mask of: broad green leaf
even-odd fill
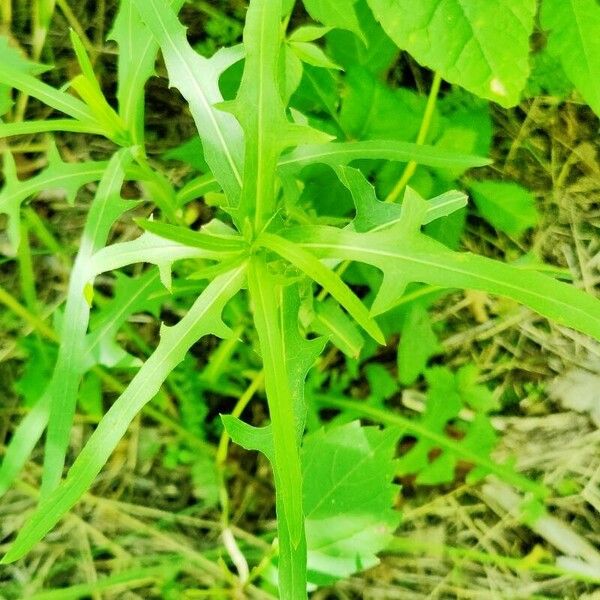
[[[340,125],[348,138],[357,140],[374,139],[394,139],[409,142],[417,138],[419,126],[426,104],[426,97],[406,88],[392,88],[370,71],[367,67],[350,66],[343,81],[344,85],[341,108],[339,118]],[[431,133],[434,133],[439,123],[439,117],[435,111],[432,120]]]
[[[480,214],[492,225],[497,229],[512,236],[519,237],[528,229],[534,227],[537,223],[539,218],[534,195],[528,190],[515,182],[493,181],[475,181],[469,182],[468,186]]]
[[[547,47],[531,55],[531,74],[525,92],[526,97],[535,97],[545,95],[550,95],[563,100],[573,91],[574,85],[567,76],[561,64],[560,59],[549,52]]]
[[[413,302],[406,316],[403,324],[397,358],[399,380],[404,386],[412,385],[420,374],[424,372],[429,360],[440,351],[440,346],[431,325],[427,311],[423,306]]]
[[[214,107],[224,99],[219,89],[219,76],[232,64],[242,58],[239,49],[222,50],[210,59],[206,59],[193,50],[187,40],[185,27],[180,23],[171,7],[161,0],[132,0],[141,17],[154,36],[162,51],[169,75],[170,85],[177,87],[188,103],[202,141],[206,160],[214,176],[225,192],[232,207],[238,205],[241,189],[242,177],[243,135],[238,123],[232,115]]]
[[[117,98],[119,106],[119,112],[131,136],[133,144],[143,144],[144,136],[144,90],[146,82],[154,73],[154,66],[159,46],[151,32],[144,24],[134,6],[133,0],[121,0],[118,12],[108,38],[117,42],[119,47],[118,60],[118,81]],[[170,4],[176,14],[183,3],[183,0],[171,0]]]
[[[490,103],[471,94],[460,88],[456,87],[437,102],[441,120],[441,134],[434,143],[437,148],[455,152],[488,156],[490,152],[494,130],[490,112]],[[436,176],[448,182],[452,182],[464,174],[465,169],[455,168],[457,169],[435,170]]]
[[[477,95],[497,102],[506,107],[517,104],[529,73],[529,38],[532,33],[537,5],[536,0],[423,0],[416,3],[409,0],[368,0],[368,4],[386,32],[400,48],[409,52],[419,63],[436,71],[447,81],[458,84]]]
[[[198,298],[185,316],[173,327],[162,326],[160,344],[122,394],[111,407],[94,432],[75,461],[63,483],[43,500],[24,526],[1,562],[5,564],[16,561],[23,556],[50,531],[92,485],[94,480],[126,432],[131,422],[143,407],[156,395],[165,379],[183,358],[191,346],[203,336],[211,334],[223,337],[229,335],[229,331],[222,321],[221,313],[228,300],[238,292],[244,281],[245,264],[214,280]]]
[[[395,44],[387,35],[375,19],[365,0],[357,0],[354,6],[366,44],[354,34],[346,30],[336,29],[327,34],[326,40],[327,52],[331,59],[342,66],[346,70],[359,66],[367,69],[377,76],[383,76],[391,66],[399,52]]]
[[[51,145],[48,154],[48,166],[43,171],[27,180],[22,181],[17,178],[16,169],[13,157],[7,150],[4,154],[4,162],[3,167],[4,183],[0,192],[0,213],[7,214],[9,220],[7,231],[11,245],[15,252],[19,244],[20,230],[20,209],[23,202],[43,191],[54,190],[64,190],[68,202],[72,204],[79,189],[86,184],[100,179],[105,171],[107,166],[106,161],[92,162],[69,163],[63,162],[55,146]]]
[[[281,0],[252,0],[248,11],[244,31],[244,46],[246,53],[245,67],[238,95],[235,101],[227,103],[227,108],[237,117],[244,131],[245,140],[244,173],[240,206],[240,219],[252,219],[254,228],[257,233],[271,217],[275,209],[275,192],[276,170],[279,157],[284,148],[304,143],[327,141],[329,137],[308,127],[291,123],[287,117],[279,87],[279,63],[282,47],[282,13]]]
[[[308,552],[309,581],[319,585],[326,585],[364,569],[372,567],[379,562],[376,555],[385,548],[400,520],[400,515],[392,508],[398,489],[393,483],[396,467],[394,456],[399,433],[394,427],[383,430],[374,427],[361,427],[358,420],[348,424],[321,429],[305,439],[302,450],[304,490],[304,504]]]
[[[379,232],[360,233],[323,226],[301,227],[286,231],[285,236],[321,258],[349,259],[367,263],[377,267],[384,273],[383,283],[372,309],[373,314],[384,312],[398,303],[408,282],[418,282],[451,288],[474,289],[511,298],[527,306],[558,323],[575,329],[600,340],[600,301],[577,288],[546,276],[468,253],[453,251],[418,231],[428,209],[425,201],[410,194],[403,202],[404,219],[395,226]]]
[[[87,217],[79,250],[71,273],[64,317],[60,334],[62,339],[70,342],[61,345],[49,390],[51,403],[46,440],[42,488],[42,494],[46,494],[56,488],[61,479],[76,405],[77,392],[83,372],[83,358],[85,350],[85,337],[89,322],[90,308],[85,295],[86,287],[89,283],[88,265],[94,253],[105,245],[113,223],[130,205],[119,196],[125,176],[125,168],[132,159],[130,150],[122,150],[113,156],[101,180]]]
[[[544,29],[549,30],[548,45],[548,52],[559,59],[566,74],[596,114],[600,116],[600,38],[600,6],[596,0],[543,0],[541,10],[541,24]]]
[[[323,24],[327,27],[345,29],[352,32],[358,36],[361,40],[365,40],[356,12],[355,7],[356,0],[303,0],[304,5],[311,18]]]
[[[284,238],[270,234],[264,234],[259,238],[258,243],[278,254],[283,258],[287,260],[324,288],[330,295],[338,301],[360,326],[380,344],[385,344],[385,338],[375,321],[369,316],[369,312],[360,300],[335,272],[324,265],[311,254],[297,245],[291,244]]]

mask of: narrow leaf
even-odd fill
[[[143,144],[144,136],[144,95],[146,81],[154,74],[154,66],[159,46],[152,33],[145,25],[141,19],[135,6],[133,0],[121,0],[116,18],[108,37],[112,40],[116,41],[119,47],[118,60],[118,79],[117,98],[119,106],[119,113],[131,135],[133,144]],[[184,0],[171,0],[170,5],[176,14]]]
[[[302,509],[302,482],[293,401],[288,375],[281,369],[281,357],[286,355],[280,319],[281,311],[281,288],[274,281],[263,262],[256,259],[251,262],[248,277],[248,285],[253,305],[255,324],[259,337],[273,437],[275,477],[279,479],[280,486],[277,490],[282,502],[283,514],[277,516],[281,521],[281,527],[286,529],[293,547],[297,548],[304,540],[304,521]],[[298,556],[298,560],[302,561],[304,557]]]
[[[165,379],[183,358],[191,346],[199,339],[208,334],[226,336],[228,331],[220,318],[224,305],[240,288],[243,283],[245,267],[240,267],[214,280],[199,297],[189,311],[176,326],[168,328],[163,326],[159,346],[136,375],[126,390],[115,402],[101,421],[72,466],[65,481],[42,502],[20,531],[16,539],[1,562],[5,564],[16,561],[23,556],[51,530],[58,522],[77,502],[89,488],[125,433],[131,422],[143,407],[156,395]]]
[[[100,180],[108,165],[105,161],[93,162],[69,163],[63,162],[55,147],[51,146],[48,156],[48,167],[38,174],[26,180],[22,181],[17,178],[16,169],[12,155],[7,150],[4,154],[4,162],[3,166],[4,184],[0,190],[0,213],[8,214],[8,236],[14,251],[18,248],[20,233],[20,212],[21,204],[26,200],[44,191],[51,190],[64,190],[68,201],[72,203],[78,189],[88,183]]]
[[[85,336],[88,326],[90,309],[84,293],[89,280],[87,271],[89,262],[94,253],[105,245],[111,228],[115,220],[128,208],[128,204],[120,198],[120,191],[125,175],[125,168],[132,159],[130,150],[122,150],[113,156],[103,176],[88,214],[79,251],[72,270],[60,339],[70,341],[61,345],[49,389],[51,404],[46,441],[42,487],[43,494],[55,489],[61,479],[76,405],[77,392],[82,376],[82,358],[84,354]]]
[[[169,75],[171,85],[177,87],[188,103],[203,144],[206,160],[213,174],[227,195],[230,205],[234,206],[238,205],[242,182],[243,135],[239,124],[233,116],[214,107],[224,100],[218,86],[220,74],[234,62],[241,58],[240,52],[229,50],[218,53],[210,59],[203,58],[189,44],[186,37],[185,29],[170,6],[161,0],[132,0],[141,17],[154,36],[162,51]]]
[[[408,197],[403,202],[404,220],[393,227],[379,232],[360,233],[328,227],[303,227],[287,231],[285,237],[292,241],[296,241],[319,257],[355,260],[377,266],[384,273],[384,281],[372,309],[376,313],[383,312],[398,303],[408,282],[418,282],[451,288],[475,289],[512,298],[560,324],[571,327],[600,340],[600,301],[585,292],[541,274],[468,253],[454,252],[418,231],[427,212],[426,201]]]

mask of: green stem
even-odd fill
[[[272,461],[275,481],[279,544],[279,581],[281,597],[291,600],[306,600],[306,544],[302,503],[302,475],[292,395],[289,378],[283,359],[286,350],[281,322],[282,308],[281,288],[272,278],[264,261],[256,257],[251,261],[248,273],[248,287],[253,306],[255,327],[258,335],[263,364],[266,392],[272,429],[273,447]]]
[[[431,124],[435,109],[441,83],[441,77],[438,72],[435,72],[425,110],[415,144],[422,145],[425,143]],[[398,200],[402,192],[414,174],[418,164],[416,161],[410,161],[406,166],[401,177],[392,190],[385,199],[385,202],[393,203]]]

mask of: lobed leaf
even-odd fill
[[[357,160],[386,160],[398,162],[408,162],[412,160],[423,165],[441,168],[455,168],[466,169],[488,165],[491,161],[487,158],[448,151],[431,146],[393,140],[365,140],[367,141],[340,142],[302,146],[282,156],[277,164],[283,176],[299,174],[304,167],[315,164],[325,164],[331,166],[346,166]],[[210,191],[215,191],[219,186],[215,178],[209,175],[203,175],[187,183],[178,193],[178,204],[183,204]]]
[[[61,339],[70,343],[61,345],[49,390],[51,402],[46,441],[42,485],[42,496],[56,488],[61,479],[76,405],[77,392],[83,372],[83,359],[85,347],[85,336],[89,321],[90,307],[85,294],[85,289],[89,282],[88,270],[92,255],[105,245],[113,223],[130,205],[119,196],[125,176],[125,168],[132,159],[131,151],[123,149],[115,154],[106,168],[87,216],[80,247],[71,273],[63,323],[60,333]]]
[[[233,49],[221,51],[210,59],[206,59],[193,50],[186,38],[185,29],[170,6],[161,0],[132,0],[141,17],[160,46],[167,68],[171,85],[177,87],[188,103],[203,145],[206,160],[215,178],[225,192],[231,206],[235,207],[239,202],[242,182],[243,135],[239,124],[233,116],[214,107],[224,100],[219,89],[219,77],[228,67],[242,58],[240,51]]]
[[[296,173],[306,166],[313,164],[326,164],[331,166],[342,165],[347,165],[357,160],[385,160],[401,162],[413,161],[423,165],[442,168],[453,167],[471,168],[490,164],[490,160],[486,158],[446,151],[435,147],[394,140],[367,140],[352,142],[340,142],[316,145],[304,145],[283,156],[279,164],[280,169],[285,173]]]
[[[156,318],[159,312],[161,287],[158,270],[151,269],[138,276],[129,277],[119,272],[115,274],[114,290],[113,295],[107,303],[90,318],[89,332],[86,337],[83,364],[84,370],[88,370],[93,366],[99,364],[109,367],[119,366],[125,364],[139,366],[139,360],[132,357],[117,343],[115,337],[120,328],[133,314],[144,311],[152,312]]]
[[[457,420],[467,397],[472,394],[472,389],[465,385],[465,377],[459,373],[455,374],[443,367],[437,367],[427,371],[426,376],[429,387],[426,400],[425,411],[420,419],[420,427],[441,438],[449,434],[446,429],[452,421]],[[454,481],[456,475],[455,471],[461,456],[447,447],[440,448],[430,437],[418,437],[416,443],[399,459],[397,467],[399,475],[416,474],[416,484],[437,485]],[[461,446],[468,452],[478,454],[486,461],[496,445],[497,437],[491,422],[484,412],[477,411],[472,422],[468,424],[463,424],[464,436],[456,442]],[[469,480],[473,481],[490,472],[479,463],[476,469],[470,473]],[[432,452],[436,450],[441,453],[432,459]]]
[[[160,344],[128,386],[107,412],[75,461],[64,482],[43,500],[21,530],[1,562],[5,564],[16,561],[23,556],[53,528],[57,523],[77,502],[89,488],[138,413],[157,393],[168,375],[184,357],[189,348],[200,338],[209,334],[227,336],[230,332],[221,319],[222,310],[230,298],[238,292],[244,281],[245,265],[241,266],[215,279],[198,298],[185,316],[173,327],[162,326]]]
[[[384,275],[384,281],[372,308],[374,315],[384,312],[398,303],[406,286],[410,281],[451,288],[474,289],[511,298],[527,306],[558,323],[578,330],[600,340],[600,301],[581,290],[541,274],[528,271],[496,261],[468,253],[454,252],[419,231],[427,211],[427,202],[411,194],[403,202],[404,218],[398,224],[383,231],[362,233],[322,226],[302,227],[286,231],[284,237],[323,258],[349,259],[367,263],[380,269]]]
[[[116,41],[119,47],[118,60],[118,79],[117,98],[119,106],[119,113],[131,135],[132,144],[137,145],[143,144],[144,138],[144,107],[145,85],[147,81],[154,73],[154,67],[159,46],[153,35],[141,19],[135,6],[133,0],[121,0],[118,12],[108,38]],[[170,6],[176,14],[184,0],[170,0]]]
[[[307,126],[293,124],[287,118],[279,84],[280,57],[282,49],[282,9],[281,0],[253,0],[248,10],[244,32],[244,46],[246,53],[245,67],[238,95],[235,101],[227,104],[227,108],[236,116],[245,133],[244,173],[240,205],[240,220],[249,218],[254,224],[254,229],[258,232],[271,217],[275,209],[276,199],[275,193],[276,171],[279,156],[285,148],[303,143],[329,140],[329,136],[311,129]]]
[[[306,546],[302,500],[302,478],[298,442],[298,399],[294,397],[293,389],[299,384],[296,379],[292,385],[285,362],[282,366],[281,357],[287,356],[283,317],[283,291],[270,274],[265,263],[255,258],[251,261],[248,276],[248,287],[253,307],[254,321],[259,340],[265,376],[265,385],[271,421],[272,451],[271,460],[275,477],[280,555],[280,592],[283,597],[294,599],[306,598]],[[268,448],[261,448],[267,455]]]
[[[65,190],[68,203],[73,203],[77,191],[83,186],[94,181],[100,180],[107,167],[108,163],[103,161],[95,162],[68,163],[63,162],[55,146],[51,145],[48,154],[48,166],[38,174],[26,180],[22,181],[17,178],[16,167],[12,155],[7,150],[4,154],[4,163],[3,167],[4,183],[0,192],[0,213],[7,214],[9,220],[7,232],[14,253],[19,245],[20,231],[20,212],[21,204],[26,200],[42,192],[50,190]]]

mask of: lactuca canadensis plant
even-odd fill
[[[181,0],[122,0],[111,36],[119,46],[118,111],[106,101],[84,48],[75,34],[71,37],[82,72],[69,84],[78,97],[43,83],[18,61],[0,63],[0,80],[65,114],[67,118],[0,124],[0,135],[62,131],[102,135],[120,147],[107,162],[68,164],[53,149],[48,168],[25,185],[17,179],[10,154],[5,154],[5,186],[0,197],[0,210],[9,216],[11,242],[18,245],[20,204],[36,191],[55,186],[74,192],[85,183],[99,181],[72,272],[62,324],[60,349],[49,388],[19,426],[2,463],[0,489],[4,493],[45,431],[46,436],[40,503],[2,560],[6,564],[25,556],[87,492],[137,414],[159,392],[161,385],[199,339],[211,335],[227,338],[233,334],[223,318],[224,308],[237,296],[249,305],[260,349],[271,424],[257,429],[233,416],[223,416],[224,428],[237,444],[264,454],[272,466],[276,492],[278,539],[278,585],[282,599],[306,599],[310,567],[306,524],[307,498],[302,489],[318,490],[303,465],[302,455],[311,456],[311,447],[303,447],[306,413],[303,382],[324,349],[327,338],[308,336],[305,306],[329,300],[379,345],[386,342],[376,318],[398,305],[408,284],[418,282],[446,288],[474,289],[514,299],[544,316],[600,340],[600,302],[572,286],[539,273],[467,253],[454,251],[425,234],[422,227],[465,206],[467,196],[454,190],[428,200],[407,187],[401,203],[383,203],[356,162],[373,160],[416,163],[442,168],[467,168],[486,165],[487,159],[394,140],[340,141],[308,124],[306,117],[288,107],[295,79],[285,34],[292,3],[280,0],[250,0],[241,47],[224,48],[206,59],[192,49],[177,15]],[[94,281],[100,275],[137,263],[155,264],[165,287],[170,289],[173,262],[190,260],[205,285],[179,323],[161,328],[160,343],[102,419],[62,479],[79,384],[94,355],[88,332]],[[171,84],[183,95],[195,120],[209,172],[178,190],[147,159],[144,138],[144,85],[151,75],[160,48]],[[303,168],[314,165],[329,167],[352,196],[356,211],[353,219],[341,225],[323,222],[300,204]],[[144,232],[135,240],[108,244],[111,227],[138,203],[121,198],[123,181],[141,181],[157,208],[157,218],[139,222]],[[343,280],[344,269],[350,262],[373,266],[383,277],[375,298],[369,305]],[[198,231],[182,225],[181,208],[186,201],[210,191],[216,194],[217,216]],[[225,100],[219,87],[223,73],[243,60],[243,76],[234,99]],[[394,436],[382,436],[377,442],[389,450],[387,460],[392,464]],[[373,440],[381,433],[366,427],[363,440]],[[492,93],[507,92],[498,81]],[[357,435],[352,426],[343,429],[347,436]]]

